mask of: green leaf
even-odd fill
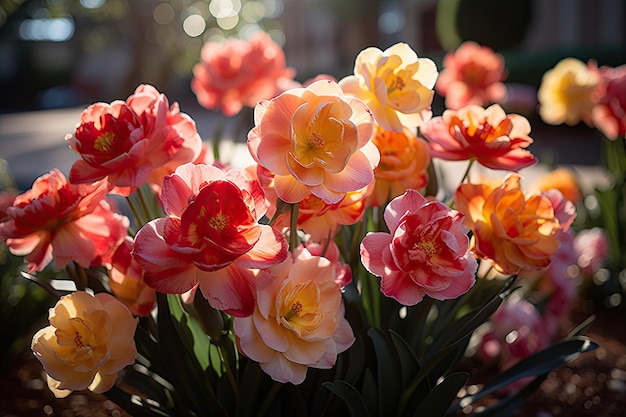
[[[134,417],[173,417],[175,414],[170,413],[170,411],[162,407],[154,401],[146,400],[142,398],[138,395],[130,394],[122,390],[118,387],[114,385],[110,390],[104,393],[106,397]]]
[[[361,396],[356,388],[350,384],[344,381],[339,380],[332,382],[328,381],[323,383],[323,385],[332,392],[344,400],[350,411],[351,417],[366,417],[370,416]]]
[[[478,413],[474,413],[473,416],[488,417],[508,417],[514,414],[525,401],[529,395],[531,395],[543,382],[547,377],[546,373],[535,378],[529,383],[522,388],[518,390],[513,394],[499,401],[495,404]]]
[[[185,344],[192,347],[192,350],[200,366],[203,370],[207,369],[209,365],[209,348],[210,340],[205,333],[199,323],[184,310],[179,297],[175,295],[168,295],[167,299],[170,311],[172,315],[178,323],[177,332]]]
[[[367,333],[373,343],[377,361],[377,371],[379,410],[381,416],[390,416],[395,414],[398,404],[399,396],[402,391],[400,363],[391,340],[386,337],[380,330],[372,327]]]
[[[449,375],[433,388],[423,401],[413,415],[414,417],[425,416],[433,417],[444,416],[450,405],[456,397],[459,391],[467,381],[469,374],[464,372],[458,372]]]
[[[173,397],[177,411],[176,415],[221,416],[226,417],[226,412],[218,403],[215,393],[194,352],[194,342],[191,330],[186,324],[186,320],[176,296],[157,293],[159,345],[162,356],[167,367],[167,374],[166,378],[174,387]],[[170,309],[171,304],[177,314],[173,315]],[[179,322],[176,316],[180,318]]]
[[[464,397],[459,403],[451,408],[450,411],[454,411],[466,406],[470,405],[479,399],[499,390],[516,381],[521,378],[527,377],[544,375],[575,358],[582,353],[594,350],[599,346],[596,343],[585,337],[581,336],[577,336],[556,343],[532,355],[525,358],[490,381],[485,386],[481,391],[474,395]]]
[[[403,387],[407,387],[415,374],[419,369],[419,363],[413,351],[406,341],[396,332],[390,329],[389,332],[391,339],[399,358],[402,377],[402,383]]]

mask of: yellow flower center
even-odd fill
[[[221,232],[225,229],[225,228],[229,223],[229,217],[223,213],[219,213],[209,219],[208,222],[210,226]]]
[[[388,94],[392,94],[395,90],[401,91],[405,88],[406,84],[405,80],[401,77],[397,75],[391,79],[391,81],[387,87],[387,92]]]
[[[309,138],[308,141],[309,149],[317,148],[321,148],[325,145],[325,141],[323,137],[314,131]]]
[[[435,244],[431,241],[420,241],[416,246],[429,258],[438,253],[438,250]]]
[[[85,346],[83,342],[83,338],[81,334],[77,331],[76,330],[74,340],[74,344],[77,349],[84,348]]]
[[[302,312],[303,308],[302,303],[299,301],[295,301],[292,305],[290,311],[284,316],[285,320],[289,321],[291,319],[295,316],[299,316]]]
[[[111,132],[106,132],[99,136],[98,136],[94,142],[94,148],[100,152],[107,153],[111,152],[112,145],[115,139],[115,134]]]
[[[322,301],[320,298],[320,289],[314,281],[307,281],[290,288],[285,288],[283,294],[281,294],[282,304],[279,315],[281,324],[295,333],[299,336],[310,333],[316,329],[323,319],[324,315],[319,311]]]

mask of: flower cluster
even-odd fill
[[[594,61],[585,63],[576,58],[569,57],[562,60],[553,68],[544,74],[538,93],[540,115],[546,123],[574,125],[582,121],[589,125],[598,128],[608,139],[626,138],[626,66],[613,67],[605,66],[598,68]]]
[[[506,301],[513,279],[548,288],[548,310],[554,317],[565,317],[577,289],[562,273],[574,262],[593,267],[597,255],[587,251],[573,258],[574,238],[570,229],[579,196],[557,186],[525,192],[519,171],[539,162],[529,149],[532,129],[525,116],[507,113],[501,105],[506,72],[502,57],[488,48],[467,42],[444,60],[440,76],[435,61],[420,56],[406,43],[364,50],[355,58],[354,73],[339,80],[323,75],[300,85],[279,46],[262,32],[249,39],[205,44],[191,86],[201,105],[229,117],[254,106],[254,118],[245,139],[254,164],[239,170],[207,157],[193,120],[150,85],[142,85],[127,99],[87,106],[67,144],[82,157],[70,168],[69,183],[58,170],[37,179],[29,191],[17,196],[0,223],[0,236],[14,255],[26,256],[29,274],[41,271],[54,259],[57,270],[66,268],[77,289],[63,296],[50,312],[50,326],[36,333],[31,347],[48,375],[48,387],[60,398],[80,389],[105,392],[127,373],[137,380],[149,377],[141,404],[166,415],[247,415],[241,392],[257,391],[262,410],[298,410],[291,400],[331,408],[330,394],[340,396],[354,413],[373,407],[384,415],[422,409],[436,380],[452,401],[467,378],[449,372],[463,356],[471,335],[497,311],[482,344],[482,357],[494,357],[507,349],[506,366],[550,344],[535,306]],[[572,104],[606,130],[624,135],[623,119],[614,124],[623,102],[623,71],[601,70],[583,80],[569,80],[590,96],[598,97],[593,106],[561,100],[551,108]],[[437,189],[436,160],[468,161],[468,171],[446,202]],[[468,174],[473,163],[504,173],[502,180],[478,181]],[[595,345],[584,337],[554,351],[559,358],[592,349]],[[133,221],[115,212],[106,195],[125,196]],[[446,96],[447,108],[441,116],[432,116],[434,90]],[[547,89],[539,91],[545,112],[557,117],[550,108]],[[275,398],[286,382],[304,388]],[[530,375],[543,375],[546,366],[534,364]],[[508,339],[513,330],[520,336],[514,343]],[[280,384],[261,384],[268,377]]]

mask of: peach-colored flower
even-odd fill
[[[612,140],[619,138],[626,138],[626,65],[622,65],[616,68],[606,67],[600,67],[601,84],[598,103],[593,107],[592,114],[593,125],[600,130],[606,137]]]
[[[539,112],[540,116],[545,123],[556,125],[562,124],[577,125],[581,120],[590,125],[592,109],[596,101],[595,90],[600,81],[599,73],[593,64],[586,64],[575,58],[564,58],[553,68],[545,72],[538,90]]]
[[[277,382],[299,384],[304,381],[308,367],[329,369],[333,367],[339,354],[351,346],[355,339],[349,323],[344,317],[341,289],[335,281],[335,272],[333,266],[328,259],[312,255],[306,250],[302,250],[296,258],[289,257],[282,263],[270,269],[261,271],[257,284],[257,302],[252,315],[244,318],[234,318],[233,329],[238,340],[238,346],[243,354],[260,363],[261,368]]]
[[[146,316],[152,311],[156,304],[156,292],[151,288],[146,285],[143,279],[143,270],[132,256],[132,252],[134,244],[133,239],[127,236],[122,243],[113,254],[109,270],[109,285],[116,298],[126,305],[133,315]]]
[[[564,196],[568,200],[574,203],[578,203],[582,201],[582,193],[575,175],[571,169],[564,167],[559,167],[541,176],[539,180],[535,184],[536,188],[541,191],[546,191],[553,188],[558,189]]]
[[[490,169],[516,171],[535,164],[538,159],[526,149],[533,141],[529,134],[531,129],[530,124],[525,117],[515,114],[506,114],[500,105],[494,104],[486,109],[475,105],[469,105],[457,111],[449,110],[444,111],[443,115],[432,119],[420,128],[420,132],[424,135],[429,142],[432,157],[436,157],[447,160],[475,160],[482,165]]]
[[[310,236],[311,240],[315,242],[327,242],[330,237],[331,242],[334,236],[341,225],[353,225],[362,219],[365,209],[365,199],[369,193],[369,186],[359,190],[346,193],[345,197],[336,203],[332,204],[325,203],[322,199],[311,194],[298,203],[298,213],[297,226]],[[273,219],[273,226],[280,230],[290,227],[290,211],[280,213],[276,215],[277,198],[274,188],[274,174],[258,165],[255,174],[263,188],[268,202],[267,216]]]
[[[360,52],[355,61],[354,74],[340,80],[339,84],[346,94],[361,98],[372,111],[378,124],[387,130],[402,132],[404,127],[415,128],[432,117],[431,106],[434,94],[433,90],[438,74],[435,63],[427,58],[419,58],[413,49],[406,43],[398,43],[383,51],[374,47],[367,48]]]
[[[7,208],[8,219],[0,223],[0,237],[5,239],[11,253],[27,257],[29,273],[42,270],[54,258],[56,267],[63,269],[71,260],[86,268],[108,262],[114,250],[126,236],[129,220],[125,217],[113,212],[109,204],[104,199],[107,192],[107,182],[101,181],[91,184],[74,185],[68,183],[64,175],[56,169],[53,170],[37,179],[30,190],[16,197],[12,206]]]
[[[57,398],[67,397],[72,391],[88,389],[96,393],[103,393],[113,388],[118,372],[134,362],[136,354],[134,335],[138,320],[134,318],[125,306],[112,296],[106,293],[90,294],[80,290],[60,298],[56,305],[49,310],[49,326],[40,330],[33,336],[31,348],[36,358],[41,362],[47,375],[48,386]]]
[[[401,132],[394,132],[383,129],[381,126],[377,126],[372,141],[379,150],[381,157],[379,164],[374,171],[375,179],[373,190],[367,199],[368,205],[374,207],[384,206],[392,199],[402,194],[408,189],[420,190],[427,185],[428,181],[427,169],[430,162],[430,154],[428,144],[422,139],[406,128]]]
[[[390,233],[380,232],[368,233],[361,243],[360,250],[362,263],[369,272],[381,278],[381,290],[383,294],[396,300],[405,305],[414,305],[421,301],[425,295],[440,300],[455,298],[465,293],[474,284],[477,262],[469,250],[469,241],[466,228],[463,224],[463,215],[439,201],[429,201],[415,190],[407,190],[404,194],[392,200],[385,209],[384,218]]]
[[[332,240],[329,242],[323,244],[309,240],[296,248],[293,253],[295,257],[304,249],[314,256],[321,256],[329,260],[334,267],[335,271],[335,282],[342,288],[352,282],[352,273],[349,264],[343,264],[340,259],[340,250],[336,243]]]
[[[443,60],[443,69],[435,85],[436,92],[445,97],[445,106],[452,110],[457,110],[469,104],[484,106],[502,101],[506,95],[506,88],[502,81],[507,77],[504,59],[501,55],[496,53],[489,47],[480,45],[472,41],[466,41],[453,52],[446,54]]]
[[[473,231],[472,242],[472,249],[477,257],[494,261],[496,270],[508,274],[515,274],[540,270],[549,266],[552,256],[557,249],[558,243],[555,235],[560,229],[560,224],[555,215],[555,211],[551,201],[547,197],[537,194],[526,195],[520,185],[521,178],[517,173],[508,174],[500,186],[494,187],[489,185],[465,183],[459,186],[454,197],[455,207],[464,214],[466,224]]]
[[[287,244],[283,236],[272,227],[257,223],[266,210],[263,192],[258,182],[251,180],[240,171],[232,170],[225,172],[213,166],[188,163],[179,167],[175,173],[164,178],[162,190],[163,207],[167,216],[153,220],[140,229],[135,238],[134,257],[144,270],[144,279],[147,285],[163,293],[183,294],[198,285],[203,294],[213,307],[234,315],[249,315],[254,307],[254,283],[257,273],[255,269],[266,268],[284,260],[287,255]]]
[[[379,160],[378,150],[370,141],[373,130],[373,118],[367,106],[359,99],[345,95],[335,82],[321,80],[305,88],[290,89],[272,100],[259,102],[255,109],[255,127],[248,133],[248,148],[255,162],[275,174],[274,182],[276,194],[285,202],[298,203],[311,193],[329,204],[338,203],[348,192],[358,190],[370,184],[374,176],[373,171]]]
[[[280,46],[273,41],[266,32],[256,32],[249,40],[231,39],[221,42],[208,42],[202,47],[200,61],[193,69],[194,78],[191,83],[191,87],[195,94],[200,105],[208,109],[219,109],[225,116],[232,116],[240,112],[243,106],[254,107],[258,101],[270,99],[288,88],[292,87],[295,70],[286,66],[284,53]]]
[[[202,142],[196,130],[195,122],[187,115],[180,112],[177,102],[170,106],[166,97],[150,85],[140,85],[126,101],[117,100],[111,103],[95,103],[86,108],[81,115],[81,120],[73,136],[67,135],[66,140],[70,148],[80,155],[82,159],[76,161],[70,171],[69,178],[72,183],[86,183],[106,178],[112,188],[111,193],[127,196],[147,182],[159,185],[163,176],[172,173],[178,165],[195,160],[201,152]]]

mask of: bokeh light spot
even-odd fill
[[[103,6],[106,0],[80,0],[80,5],[86,9],[97,9]]]
[[[160,3],[154,8],[153,13],[153,18],[156,23],[160,25],[165,25],[171,23],[175,16],[175,12],[172,6],[168,3]]]
[[[234,29],[232,28],[236,27],[239,21],[239,15],[235,14],[231,16],[221,17],[216,18],[217,23],[222,29],[227,30]]]
[[[186,18],[183,22],[183,29],[186,34],[191,37],[196,37],[201,35],[204,31],[206,27],[206,23],[205,19],[201,16],[197,14],[192,14]]]

